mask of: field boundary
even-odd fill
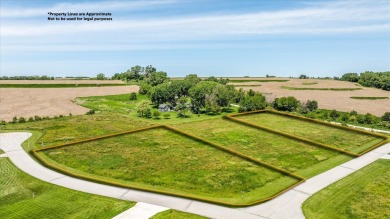
[[[376,133],[369,132],[364,130],[354,129],[354,128],[337,125],[330,123],[312,119],[296,115],[293,115],[288,113],[280,112],[274,110],[264,109],[266,110],[261,110],[239,113],[229,115],[225,115],[223,118],[252,127],[270,132],[276,134],[280,135],[296,140],[305,142],[310,144],[329,149],[355,157],[358,157],[384,144],[388,142],[390,138],[384,135]],[[339,129],[353,132],[357,132],[363,134],[377,137],[383,139],[382,141],[362,151],[363,152],[356,153],[325,144],[314,141],[301,137],[300,137],[283,132],[266,127],[236,118],[234,118],[243,115],[256,114],[258,113],[269,113],[288,117],[298,119],[300,120],[327,126]]]
[[[306,180],[305,178],[272,165],[250,157],[235,151],[231,150],[202,138],[187,133],[167,125],[155,125],[153,126],[147,127],[103,136],[77,141],[67,143],[59,145],[39,148],[31,151],[32,155],[40,161],[43,165],[52,169],[74,177],[91,181],[120,187],[133,189],[178,197],[191,199],[231,207],[246,207],[259,204],[270,200],[286,192],[302,183]],[[258,166],[262,166],[278,172],[298,180],[299,181],[267,198],[243,204],[236,204],[204,198],[183,194],[173,192],[169,192],[125,184],[104,179],[98,177],[88,176],[72,172],[49,162],[46,160],[45,156],[40,155],[39,152],[52,149],[70,146],[81,143],[83,143],[129,134],[145,131],[158,128],[162,128],[174,132],[183,136],[215,148],[232,155],[253,163]]]

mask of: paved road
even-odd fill
[[[390,152],[390,143],[380,147],[362,156],[329,170],[310,179],[291,190],[272,200],[260,205],[244,208],[229,208],[201,202],[180,198],[157,194],[122,188],[94,183],[70,177],[53,171],[42,166],[32,159],[21,147],[21,143],[30,137],[30,133],[20,133],[4,133],[0,134],[0,147],[17,167],[23,171],[41,180],[72,189],[94,194],[102,195],[119,199],[137,201],[197,214],[213,218],[222,218],[226,219],[233,218],[244,218],[248,219],[257,218],[288,218],[293,219],[304,218],[301,208],[302,203],[311,195],[327,186],[384,156]]]

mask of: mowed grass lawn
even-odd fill
[[[390,218],[390,160],[381,159],[346,177],[315,194],[304,202],[303,207],[304,214],[308,219],[335,218],[343,219],[352,218],[365,218],[376,219]]]
[[[206,139],[227,148],[234,150],[251,157],[291,172],[293,172],[305,177],[310,177],[333,167],[351,159],[350,156],[343,155],[337,152],[312,145],[271,133],[230,121],[225,119],[220,118],[211,120],[178,124],[174,126],[183,131]]]
[[[78,141],[84,139],[131,130],[138,128],[150,126],[151,123],[140,121],[135,121],[130,119],[123,115],[106,113],[99,113],[99,114],[75,116],[69,116],[56,119],[43,120],[34,122],[18,123],[13,124],[9,123],[0,129],[4,131],[11,130],[30,130],[38,132],[42,134],[36,142],[31,139],[30,149],[39,148],[43,146],[49,146],[58,145],[73,141]],[[25,149],[29,149],[26,146]]]
[[[361,152],[379,142],[383,140],[383,139],[374,136],[363,134],[358,132],[350,131],[324,125],[314,123],[291,117],[269,113],[255,113],[253,114],[241,115],[236,118],[273,129],[300,137],[346,150],[357,153]]]
[[[135,203],[133,202],[123,201],[76,191],[68,189],[41,181],[21,171],[12,164],[8,158],[0,158],[0,218],[61,218],[111,218],[132,207]]]
[[[205,144],[192,139],[162,128],[157,128],[149,130],[75,145],[47,150],[40,152],[64,168],[75,173],[81,173],[87,176],[98,176],[102,179],[107,179],[127,185],[202,198],[233,204],[246,204],[269,197],[299,181],[275,171],[255,164]]]

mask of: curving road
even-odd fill
[[[47,182],[79,191],[121,199],[147,203],[164,207],[160,209],[170,208],[196,214],[212,218],[225,218],[223,219],[236,218],[256,219],[265,218],[284,218],[297,219],[304,218],[301,208],[302,203],[313,194],[340,179],[352,173],[382,157],[385,157],[390,151],[390,143],[380,147],[366,154],[309,179],[300,185],[274,199],[263,204],[245,208],[229,208],[187,199],[140,191],[105,185],[82,180],[61,174],[44,167],[31,158],[20,145],[31,136],[31,133],[23,132],[16,132],[12,133],[0,133],[0,147],[17,167],[28,174]],[[130,210],[118,215],[121,218],[126,218],[126,212],[132,216],[132,211]],[[141,208],[145,208],[149,204],[142,204]]]

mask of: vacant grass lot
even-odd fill
[[[41,152],[56,162],[63,165],[85,173],[100,176],[104,179],[108,179],[131,186],[135,186],[197,197],[205,197],[213,200],[226,202],[234,204],[245,204],[266,198],[282,190],[298,181],[280,173],[244,160],[240,158],[194,140],[162,128],[149,130],[90,142],[80,143],[75,145],[47,150]]]
[[[383,140],[377,137],[363,134],[361,133],[350,131],[328,126],[314,123],[290,117],[271,113],[257,113],[253,114],[249,114],[236,117],[236,118],[283,132],[285,132],[300,137],[306,138],[314,141],[357,153],[357,152],[361,152],[379,142]]]
[[[264,131],[219,118],[211,120],[178,124],[174,126],[179,129],[188,133],[201,137],[225,147],[239,152],[246,155],[284,169],[288,171],[297,173],[305,177],[311,177],[332,167],[352,158],[330,150],[329,150],[297,141]]]
[[[30,130],[42,133],[42,138],[37,139],[36,143],[32,140],[29,148],[23,147],[26,149],[32,149],[39,148],[43,146],[48,146],[57,145],[73,141],[85,139],[124,131],[149,126],[150,124],[146,122],[131,120],[125,116],[118,114],[100,113],[99,114],[76,116],[72,116],[55,119],[37,121],[37,122],[18,123],[14,124],[9,123],[1,128],[1,130]]]
[[[345,219],[350,218],[365,218],[376,219],[390,218],[390,195],[389,191],[390,187],[390,160],[381,159],[322,190],[314,195],[304,202],[303,209],[305,216],[310,219],[333,218]]]
[[[164,211],[157,214],[151,217],[150,219],[208,219],[205,217],[188,213],[174,210],[173,209],[169,209],[169,210]]]
[[[0,218],[80,218],[111,218],[133,206],[135,202],[122,201],[110,198],[89,194],[68,189],[41,181],[22,172],[11,163],[8,158],[0,158]]]

